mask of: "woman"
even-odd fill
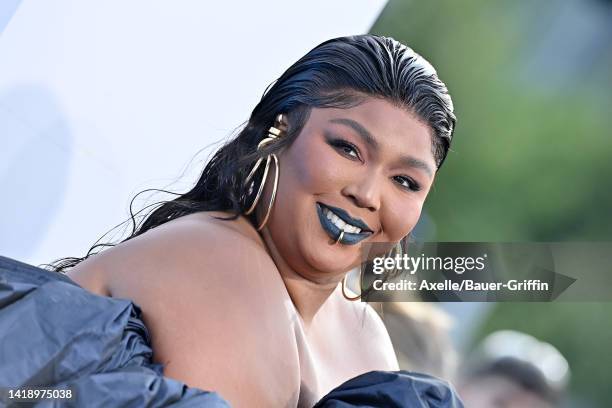
[[[417,222],[436,173],[447,154],[455,122],[451,99],[432,66],[409,48],[390,38],[365,35],[333,39],[316,47],[287,70],[264,95],[239,135],[215,153],[193,190],[156,208],[126,241],[86,259],[68,259],[55,265],[80,285],[99,295],[132,300],[143,309],[143,320],[150,331],[155,362],[164,364],[164,375],[219,394],[236,407],[310,406],[343,381],[373,370],[394,371],[399,367],[383,322],[366,303],[352,301],[343,284],[346,273],[360,264],[362,245],[371,242],[389,242],[388,250],[404,241]]]

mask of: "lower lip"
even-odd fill
[[[321,224],[326,233],[335,241],[337,240],[342,230],[335,225],[332,221],[327,218],[323,212],[323,209],[320,204],[316,204],[317,211],[319,218]],[[347,245],[354,245],[367,238],[371,235],[371,232],[354,233],[350,233],[345,231],[340,243]]]

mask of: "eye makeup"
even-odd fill
[[[359,148],[352,143],[338,136],[333,135],[329,132],[325,132],[325,138],[327,143],[338,151],[339,151],[342,156],[349,158],[349,160],[358,160],[363,162]],[[398,175],[393,177],[397,185],[406,190],[415,192],[420,191],[421,187],[419,183],[414,180],[413,178],[406,175]],[[348,151],[355,152],[352,154]]]
[[[337,149],[341,151],[344,156],[350,156],[352,160],[357,159],[363,161],[361,158],[361,155],[357,147],[351,143],[341,138],[331,137],[327,138],[327,143]],[[350,150],[356,153],[354,155],[350,154],[347,150]]]

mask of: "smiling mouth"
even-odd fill
[[[346,245],[354,245],[372,235],[373,232],[364,221],[352,217],[344,210],[340,208],[331,206],[318,202],[316,204],[319,219],[324,230],[334,241],[338,239],[343,231],[342,238],[339,242]]]

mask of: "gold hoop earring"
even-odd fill
[[[278,157],[273,152],[265,158],[266,162],[262,179],[253,202],[249,208],[244,214],[248,215],[252,213],[256,207],[262,195],[267,179],[270,163],[274,160],[275,170],[274,184],[269,204],[264,217],[259,226],[255,229],[259,231],[265,226],[271,213],[272,207],[274,203],[278,187],[279,173],[279,166]],[[261,149],[266,145],[275,141],[278,137],[282,137],[286,128],[284,121],[283,113],[276,116],[276,125],[269,128],[267,137],[260,141],[257,147],[257,151]],[[264,159],[262,156],[256,162],[245,180],[244,186],[247,186],[257,171]]]
[[[400,257],[401,259],[403,256],[403,249],[400,241],[395,247],[396,254],[395,255]]]
[[[351,297],[348,295],[347,295],[345,287],[346,276],[344,277],[343,277],[341,285],[342,290],[342,294],[344,298],[350,301],[355,301],[360,299],[361,298],[361,294],[357,296],[353,297]]]
[[[344,298],[350,301],[355,301],[360,299],[361,298],[361,294],[357,296],[353,297],[349,296],[346,292],[345,286],[346,276],[342,278],[342,294]],[[391,257],[394,250],[396,251],[396,255],[400,255],[401,258],[403,255],[403,249],[401,245],[401,240],[395,247],[390,250],[387,256],[387,257]],[[342,235],[340,233],[340,237],[337,242],[341,239]],[[361,270],[360,273],[361,275]]]
[[[399,257],[400,259],[403,258],[403,248],[400,240],[396,245],[395,247],[390,250],[386,256],[387,256],[387,258],[395,258]],[[397,268],[394,268],[393,273],[397,273]],[[395,255],[394,253],[395,250]]]

